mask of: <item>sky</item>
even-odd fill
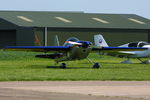
[[[150,0],[0,0],[0,9],[1,11],[5,10],[12,11],[71,11],[71,12],[73,11],[89,13],[105,13],[125,14],[136,14],[146,18],[150,19]]]

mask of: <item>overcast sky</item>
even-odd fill
[[[150,19],[150,0],[0,0],[0,10],[5,10],[30,11],[80,11],[90,13],[113,13],[130,14],[136,14],[144,17]]]

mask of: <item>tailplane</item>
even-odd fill
[[[101,34],[97,34],[99,35],[94,35],[94,38],[95,46],[99,46],[108,47],[108,45]]]

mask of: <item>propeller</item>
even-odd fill
[[[80,47],[86,48],[90,46],[91,44],[92,46],[92,43],[88,41],[79,41],[75,42],[71,41],[67,41],[64,43],[70,43],[68,44],[76,45]]]

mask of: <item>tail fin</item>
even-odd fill
[[[54,42],[54,46],[60,46],[58,37],[59,36],[55,35]]]
[[[108,45],[101,34],[97,34],[99,35],[94,35],[94,38],[95,46],[99,46],[108,47]]]

